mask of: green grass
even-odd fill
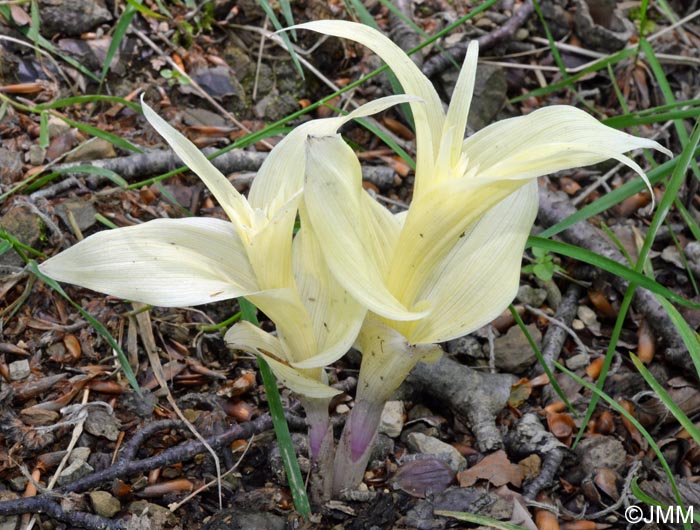
[[[306,491],[305,482],[302,477],[291,436],[282,405],[276,380],[267,362],[261,356],[257,356],[260,371],[268,401],[269,408],[275,433],[279,446],[288,482],[296,510],[307,520],[311,512],[310,505]],[[245,298],[238,298],[239,303],[241,318],[257,326],[261,325],[257,317],[257,308]]]

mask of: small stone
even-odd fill
[[[661,254],[661,258],[665,261],[674,265],[680,269],[685,269],[685,266],[682,260],[681,255],[678,249],[675,245],[670,245],[663,249]]]
[[[390,455],[394,452],[395,447],[395,443],[393,439],[384,434],[381,433],[377,435],[370,454],[370,462],[378,461],[382,462]]]
[[[599,436],[582,440],[574,452],[579,458],[581,469],[592,470],[596,468],[609,468],[615,471],[619,471],[626,465],[626,452],[622,443],[614,437],[608,436]]]
[[[465,355],[471,358],[483,358],[480,341],[472,336],[469,335],[449,341],[447,344],[447,350],[450,354],[457,355]]]
[[[119,421],[104,408],[100,407],[90,409],[84,426],[86,431],[92,435],[102,437],[112,441],[116,441],[119,435],[121,426]]]
[[[572,328],[576,331],[580,331],[584,330],[586,326],[585,325],[580,319],[579,319],[574,318],[572,322]]]
[[[28,377],[31,372],[29,362],[25,359],[21,360],[15,361],[9,364],[9,368],[10,378],[12,381],[16,381],[24,379]]]
[[[513,326],[507,331],[506,335],[496,338],[494,342],[495,362],[496,367],[505,372],[517,374],[526,370],[535,362],[536,357],[525,335],[518,326]],[[541,343],[541,333],[535,324],[529,324],[526,329],[539,347]]]
[[[118,499],[117,499],[109,493],[105,491],[91,491],[89,495],[95,513],[101,517],[110,518],[114,517],[121,509],[121,505]]]
[[[94,468],[84,461],[76,460],[69,464],[61,473],[57,481],[58,485],[64,485],[72,482],[90,474],[94,471]]]
[[[113,17],[105,4],[104,0],[39,0],[39,11],[41,15],[41,34],[49,39],[57,33],[76,36],[93,30],[100,24],[111,21]]]
[[[577,315],[579,319],[583,322],[588,330],[595,335],[599,335],[601,331],[601,327],[596,314],[594,310],[593,310],[587,306],[582,305],[577,308]]]
[[[590,361],[590,356],[585,353],[579,353],[569,358],[565,361],[566,367],[573,371],[589,366]]]
[[[474,111],[469,113],[468,126],[470,130],[477,131],[483,128],[494,121],[505,104],[507,100],[507,83],[505,70],[497,65],[480,65],[476,75],[473,98]]]
[[[48,119],[48,130],[50,138],[54,138],[68,131],[72,127],[66,123],[66,122],[55,116],[51,115]]]
[[[408,415],[408,420],[411,421],[434,416],[433,412],[429,408],[424,405],[420,404],[416,404],[409,410]]]
[[[588,0],[574,0],[575,12],[574,21],[577,35],[587,47],[599,51],[609,53],[615,52],[625,47],[636,31],[634,24],[621,13],[616,7],[617,2],[613,0],[603,0],[589,4]]]
[[[37,144],[32,144],[28,151],[28,159],[29,163],[33,166],[38,166],[42,165],[46,157],[46,149]]]
[[[82,232],[96,224],[96,217],[97,212],[92,203],[84,201],[70,200],[62,203],[55,208],[55,212],[63,221],[67,226],[71,227],[73,223],[71,218]]]
[[[535,288],[529,285],[523,285],[519,287],[516,297],[522,303],[535,307],[539,307],[543,304],[547,297],[547,290]]]
[[[529,36],[529,32],[530,31],[525,28],[520,28],[516,31],[515,35],[515,39],[519,41],[523,41],[527,39]]]
[[[90,448],[86,447],[75,447],[72,451],[69,459],[69,463],[80,462],[87,462],[89,457],[91,453]]]
[[[452,471],[457,472],[465,468],[467,464],[466,460],[454,447],[433,437],[424,435],[420,433],[414,432],[407,437],[407,444],[412,451],[424,454],[440,455],[441,454],[447,455],[448,459],[446,461]]]
[[[24,491],[28,482],[28,478],[23,475],[19,475],[8,480],[8,484],[13,491]]]
[[[401,433],[404,423],[404,403],[401,401],[388,401],[384,407],[380,421],[379,429],[379,433],[383,433],[392,438],[398,437]]]
[[[0,182],[4,184],[8,185],[14,182],[22,176],[22,161],[21,156],[18,152],[3,148],[0,148]]]
[[[106,140],[99,138],[91,138],[81,144],[66,156],[65,161],[66,163],[78,161],[88,161],[100,159],[116,157],[116,152],[112,144]]]
[[[168,509],[158,505],[146,501],[140,500],[131,503],[128,507],[129,512],[140,518],[140,523],[142,522],[144,526],[136,528],[147,528],[150,530],[180,530],[182,527],[177,516]]]
[[[700,242],[693,241],[688,243],[684,249],[684,251],[688,259],[697,264],[700,264]]]

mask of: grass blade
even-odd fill
[[[537,359],[545,372],[557,395],[565,404],[572,414],[577,417],[577,413],[568,400],[555,377],[548,364],[544,358],[541,352],[528,330],[522,319],[513,305],[511,304],[509,309],[516,323],[520,328],[527,340],[536,356]]]
[[[663,223],[671,207],[684,180],[687,169],[691,161],[691,157],[700,141],[700,122],[697,122],[694,128],[691,140],[686,144],[668,183],[667,187],[652,220],[634,268],[635,272],[641,273],[659,229]],[[635,281],[630,281],[621,304],[601,371],[596,384],[597,388],[602,389],[608,372],[615,354],[615,349],[621,333],[625,318],[630,307],[635,289],[642,283]],[[583,435],[585,428],[592,416],[598,401],[598,395],[594,394],[587,409],[586,414],[573,445],[578,443]]]
[[[583,221],[618,204],[627,198],[642,190],[646,189],[646,185],[639,179],[633,179],[614,190],[606,194],[602,197],[594,202],[580,209],[579,211],[560,222],[550,227],[539,234],[540,237],[548,238],[560,233],[578,222]],[[674,170],[681,160],[680,155],[648,172],[647,175],[652,185],[661,181],[670,172]],[[696,148],[691,156],[695,157],[700,156],[700,148]]]
[[[284,29],[278,19],[272,8],[267,0],[258,0],[259,5],[261,6],[275,28],[279,32],[279,34],[288,50],[289,54],[302,79],[306,79],[304,73],[293,46],[290,40],[287,32],[281,32]]]
[[[700,444],[700,431],[659,383],[639,359],[636,355],[629,353],[633,363],[639,372],[658,397],[681,425],[690,435],[696,443]]]
[[[108,179],[116,185],[123,189],[127,189],[128,183],[125,179],[115,172],[106,168],[89,165],[85,165],[66,168],[49,173],[37,179],[25,188],[26,193],[39,189],[46,184],[61,175],[68,173],[84,173],[103,176]]]
[[[577,383],[592,392],[595,397],[602,399],[612,408],[632,423],[649,444],[656,455],[668,478],[676,500],[679,506],[683,506],[682,499],[673,475],[672,471],[661,450],[650,433],[641,425],[637,419],[633,416],[622,406],[596,386],[580,378],[556,361],[553,364],[560,370],[569,376]],[[692,530],[688,523],[683,525],[686,530]]]
[[[85,133],[105,140],[122,149],[128,151],[132,151],[138,153],[143,153],[143,151],[128,141],[116,135],[87,124],[75,121],[63,116],[57,115],[57,116],[69,125],[76,128]]]
[[[62,108],[73,105],[80,105],[86,103],[95,103],[104,102],[120,104],[127,106],[139,114],[142,112],[140,105],[138,105],[121,97],[105,95],[96,95],[85,95],[59,99],[48,103],[39,104],[34,107],[34,111],[41,111]]]
[[[280,449],[291,492],[296,509],[304,518],[308,518],[311,512],[304,481],[300,471],[293,444],[279,395],[276,380],[269,366],[262,357],[258,356],[258,361],[267,397],[276,436]]]
[[[650,496],[645,493],[639,486],[637,478],[635,478],[632,482],[631,490],[634,496],[641,501],[648,505],[655,506],[659,506],[665,509],[670,507],[654,499]],[[693,519],[696,523],[700,523],[700,513],[693,512]]]
[[[592,265],[655,293],[670,299],[686,307],[693,308],[700,308],[700,303],[689,301],[636,270],[630,268],[615,261],[577,246],[536,236],[529,236],[527,246],[536,246],[557,254],[563,255]]]
[[[538,0],[533,0],[533,4],[539,20],[542,25],[546,35],[552,55],[565,81],[569,78],[569,76],[566,67],[560,55],[554,39],[544,16],[541,10],[540,4]]]
[[[112,61],[133,18],[137,14],[137,9],[130,1],[122,13],[116,25],[106,54],[102,71],[100,77],[100,89],[111,66]]]
[[[291,492],[296,510],[305,518],[309,517],[311,510],[303,478],[300,470],[278,390],[276,380],[268,364],[262,357],[258,356],[257,358],[269,406],[275,433],[279,446]],[[259,327],[256,306],[244,298],[239,298],[238,302],[241,309],[241,319],[246,320]]]
[[[688,350],[699,377],[700,379],[700,341],[696,332],[692,329],[681,315],[669,301],[663,297],[657,295],[656,297],[664,308],[678,332],[685,345]]]
[[[45,149],[49,147],[50,141],[50,136],[48,126],[48,113],[42,112],[40,115],[40,130],[39,143],[40,147]]]

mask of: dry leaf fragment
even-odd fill
[[[532,383],[526,378],[522,378],[511,386],[511,392],[508,401],[508,405],[514,408],[516,408],[523,404],[530,396],[532,392]]]
[[[595,381],[601,373],[604,362],[604,357],[600,357],[593,360],[586,369],[586,373]]]
[[[594,482],[597,487],[607,495],[614,500],[617,501],[620,497],[617,485],[617,473],[609,468],[598,468],[595,473]]]
[[[570,445],[573,432],[575,425],[574,421],[568,413],[547,413],[547,421],[550,432],[563,443]]]
[[[436,494],[445,490],[454,480],[454,473],[446,463],[441,460],[434,458],[425,458],[407,462],[399,468],[392,480],[392,486],[405,492],[413,496],[423,498],[431,494]]]
[[[629,433],[631,438],[636,442],[639,447],[645,447],[645,442],[641,434],[632,422],[626,417],[622,415],[621,420],[623,424]],[[626,400],[620,400],[619,403],[632,417],[636,419],[636,416],[634,406],[632,403]]]
[[[559,530],[560,528],[557,517],[551,512],[542,508],[537,508],[535,511],[535,523],[537,526],[538,530]],[[538,495],[537,501],[544,503],[552,503],[548,497],[542,495]]]
[[[655,339],[652,331],[646,319],[642,319],[638,331],[638,347],[637,356],[643,363],[648,364],[653,360],[655,352]]]
[[[523,470],[516,464],[510,462],[505,451],[500,450],[490,455],[486,456],[483,460],[473,467],[467,470],[458,473],[458,479],[461,487],[467,487],[472,486],[478,479],[484,479],[495,486],[502,486],[509,483],[517,487],[521,486],[524,476]]]
[[[191,492],[195,486],[193,482],[187,479],[177,479],[175,480],[167,481],[157,484],[147,486],[137,494],[138,497],[151,498],[161,497],[166,494],[170,493]]]
[[[415,135],[411,129],[402,123],[397,120],[387,117],[386,116],[383,120],[385,126],[391,131],[398,136],[405,140],[409,140],[410,141],[415,139]]]
[[[521,469],[523,473],[524,478],[528,480],[532,479],[539,475],[541,468],[542,463],[539,455],[533,453],[519,462],[518,461],[518,465]]]
[[[607,318],[616,318],[617,313],[613,307],[605,294],[599,291],[589,290],[588,295],[589,299],[598,312]]]
[[[610,411],[605,410],[600,414],[595,423],[595,432],[603,434],[612,434],[615,429],[614,419]]]

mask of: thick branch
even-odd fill
[[[500,42],[512,38],[516,31],[524,24],[534,11],[533,0],[526,0],[517,12],[501,27],[489,33],[478,38],[480,50],[486,50],[491,48]],[[451,62],[451,58],[458,63],[463,62],[469,42],[461,42],[448,50],[444,53],[437,55],[424,63],[422,71],[427,77],[431,77],[447,68]]]
[[[638,287],[635,292],[633,303],[635,310],[642,314],[651,326],[657,336],[663,339],[667,348],[666,356],[669,361],[681,369],[690,373],[696,373],[692,361],[677,331],[670,318],[653,293],[645,289]],[[629,266],[621,252],[606,240],[594,226],[587,222],[579,222],[561,233],[560,236],[566,241],[618,262],[624,265]],[[564,194],[552,192],[542,185],[540,191],[540,204],[538,218],[541,224],[545,226],[551,226],[565,219],[577,211]],[[625,293],[629,283],[621,277],[610,275],[610,282],[618,292]]]
[[[87,162],[77,162],[58,165],[51,169],[55,171],[86,165],[107,169],[116,173],[127,181],[133,181],[172,171],[182,166],[180,159],[170,150],[153,150],[144,153]],[[253,172],[258,170],[269,153],[234,149],[211,160],[213,165],[225,174],[237,172]],[[80,185],[79,179],[87,177],[84,172],[67,172],[61,176],[61,181],[32,193],[30,197],[32,201],[42,198],[51,197]],[[395,173],[392,168],[384,166],[364,166],[362,177],[383,190],[395,184]],[[104,175],[90,175],[86,179],[88,185],[94,188],[108,180]],[[202,151],[208,155],[218,150],[211,148],[207,148]],[[245,184],[252,184],[252,174]]]
[[[36,513],[43,510],[52,509],[47,502],[53,503],[55,495],[65,495],[71,493],[80,493],[116,479],[126,477],[191,459],[198,454],[206,452],[204,445],[199,440],[193,440],[168,449],[156,455],[139,460],[123,460],[108,468],[77,480],[57,490],[49,496],[45,495],[0,502],[0,516],[24,513]],[[238,439],[245,439],[272,428],[272,421],[270,416],[266,414],[252,421],[236,425],[224,433],[210,437],[206,440],[212,448],[217,449]]]
[[[495,418],[505,406],[510,395],[510,388],[517,378],[506,374],[491,374],[478,372],[443,355],[440,360],[432,364],[418,363],[407,378],[408,382],[418,387],[424,392],[449,405],[456,413],[467,419],[481,451],[490,451],[503,446],[501,434],[495,423]]]

